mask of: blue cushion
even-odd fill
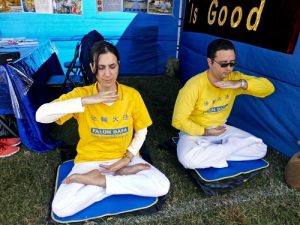
[[[196,172],[204,181],[209,182],[222,180],[227,179],[241,175],[257,171],[261,169],[265,169],[269,166],[268,162],[262,159],[257,159],[259,160],[239,161],[227,161],[228,165],[228,167],[222,168],[211,168],[213,167],[202,169],[195,169]],[[179,138],[180,137],[172,137],[173,142],[177,145]]]
[[[235,188],[259,174],[260,171],[268,167],[269,163],[263,159],[257,159],[259,160],[239,161],[227,161],[229,167],[221,168],[205,168],[187,169],[188,173],[195,179],[196,183],[200,185],[205,194],[210,195],[222,194],[230,190]],[[176,145],[177,145],[179,138],[174,136],[171,141]]]
[[[100,201],[95,203],[83,210],[74,215],[62,218],[57,216],[51,210],[51,216],[54,221],[61,223],[79,222],[84,221],[91,219],[95,219],[100,218],[106,216],[116,215],[128,212],[131,212],[143,209],[147,209],[154,205],[158,202],[158,197],[147,197],[131,195],[112,195]],[[61,164],[58,169],[56,179],[55,190],[57,190],[63,179],[68,175],[72,168],[74,164],[74,160],[70,160]]]
[[[198,174],[204,181],[209,182],[227,179],[238,176],[244,174],[251,173],[258,170],[266,168],[270,165],[269,164],[268,162],[262,159],[257,159],[259,160],[239,161],[227,161],[228,165],[228,167],[222,168],[215,168],[195,169]]]

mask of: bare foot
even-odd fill
[[[89,185],[96,185],[101,187],[105,187],[106,186],[106,182],[104,174],[103,176],[100,171],[96,169],[84,174],[80,174],[76,173],[71,175],[68,177],[64,179],[62,183],[68,184],[71,183],[79,183]]]
[[[135,174],[143,170],[150,169],[151,167],[152,166],[146,163],[139,163],[131,166],[128,166],[124,167],[117,171],[116,172],[115,174],[118,175],[126,175]]]

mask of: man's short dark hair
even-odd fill
[[[222,50],[233,50],[235,53],[235,48],[232,42],[228,40],[224,39],[217,39],[213,41],[208,45],[207,52],[207,58],[209,58],[214,59],[217,51]]]

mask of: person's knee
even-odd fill
[[[152,176],[151,181],[152,179],[153,185],[153,189],[155,192],[154,196],[161,196],[165,195],[169,192],[170,186],[170,182],[168,178],[163,174],[159,175],[161,176]]]
[[[255,145],[254,144],[251,150],[253,152],[253,156],[254,155],[258,158],[262,158],[266,156],[267,152],[267,145],[266,145],[261,141]]]
[[[187,168],[185,169],[189,168],[189,164],[187,160],[186,161],[185,157],[181,157],[179,158],[178,156],[178,160],[184,168]]]
[[[52,210],[55,214],[56,215],[60,217],[65,217],[70,216],[76,213],[78,210],[76,212],[76,207],[77,203],[76,200],[76,196],[75,198],[72,196],[64,196],[63,198],[59,198],[56,196],[55,196],[52,202]]]
[[[54,214],[60,217],[65,217],[69,216],[73,214],[72,212],[66,210],[66,206],[61,203],[63,202],[58,202],[54,199],[52,203],[52,210]]]
[[[258,157],[261,158],[265,157],[267,153],[267,146],[263,144],[262,143],[262,147],[259,149],[258,153]]]
[[[168,178],[166,177],[164,177],[161,181],[161,185],[160,192],[158,196],[162,196],[167,194],[169,192],[170,186],[170,182]]]
[[[165,177],[164,179],[161,179],[158,190],[157,196],[161,196],[165,195],[169,192],[170,188],[170,183],[169,179]]]
[[[177,157],[178,157],[178,161],[181,163],[184,168],[189,169],[194,169],[198,167],[199,165],[199,163],[196,164],[192,158],[187,155],[189,154],[178,154]]]

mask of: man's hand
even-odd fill
[[[241,88],[241,80],[228,80],[224,81],[218,81],[214,83],[215,86],[222,89],[236,89]]]
[[[225,126],[216,126],[218,127],[209,128],[205,128],[203,136],[217,136],[225,132],[226,130]]]

